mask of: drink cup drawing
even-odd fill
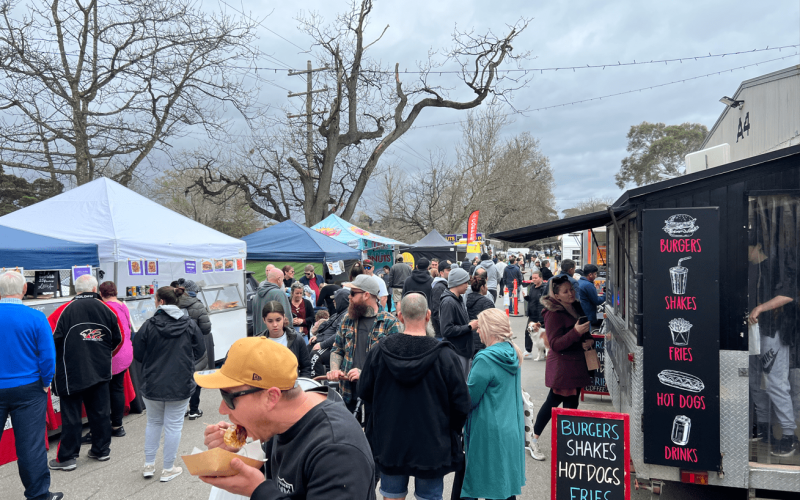
[[[689,256],[678,260],[677,266],[669,268],[669,270],[673,294],[680,295],[685,294],[688,277],[688,268],[681,266],[681,263],[686,260],[690,260],[692,256]]]
[[[691,428],[691,420],[689,417],[682,415],[677,415],[674,419],[672,428],[671,439],[674,444],[681,446],[688,444]]]
[[[671,333],[673,345],[678,346],[687,346],[689,342],[689,335],[692,324],[682,318],[676,318],[669,321],[669,328]]]

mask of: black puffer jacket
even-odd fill
[[[157,401],[178,401],[190,398],[196,386],[193,377],[195,361],[200,359],[206,351],[201,330],[185,311],[172,309],[184,313],[177,320],[164,309],[159,308],[152,318],[148,319],[133,338],[134,358],[142,364],[142,391],[145,398]]]
[[[287,348],[296,356],[298,363],[298,377],[312,378],[314,376],[312,372],[310,358],[306,344],[297,334],[293,329],[285,326],[284,331],[286,335],[287,343]],[[269,338],[269,330],[267,329],[258,335]]]
[[[473,292],[468,295],[466,299],[466,304],[469,320],[476,320],[478,315],[485,310],[495,308],[495,306],[491,299],[490,300],[491,295],[485,296],[477,292]],[[474,350],[474,354],[486,347],[482,342],[476,329],[472,331]]]
[[[349,289],[342,289],[337,291],[334,297],[334,302],[336,306],[335,313],[326,321],[320,325],[316,335],[320,348],[327,349],[332,348],[336,334],[346,313],[349,306]]]
[[[402,291],[403,295],[410,292],[419,292],[424,294],[427,299],[429,309],[431,306],[432,290],[431,286],[433,279],[429,272],[427,270],[415,269],[412,272],[410,277],[405,280]]]
[[[543,323],[542,314],[542,309],[543,307],[540,301],[546,286],[543,282],[539,287],[535,287],[532,283],[529,287],[527,294],[524,298],[528,303],[527,310],[528,321]]]
[[[190,296],[187,292],[180,296],[177,304],[179,308],[184,309],[188,312],[190,318],[194,320],[204,336],[211,333],[211,322],[206,309],[202,302],[195,297]]]

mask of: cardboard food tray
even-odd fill
[[[191,475],[198,476],[231,476],[239,473],[231,468],[230,463],[233,458],[240,458],[245,464],[259,469],[264,463],[264,461],[245,457],[220,448],[215,448],[201,453],[182,456],[183,461]]]

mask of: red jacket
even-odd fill
[[[48,320],[53,331],[56,350],[55,390],[57,395],[71,395],[112,378],[112,357],[123,345],[123,330],[116,312],[105,304],[97,293],[83,293],[61,306],[49,316]]]
[[[573,328],[578,320],[568,313],[561,304],[547,297],[542,297],[541,302],[543,306],[543,320],[550,347],[547,357],[545,377],[545,385],[550,388],[559,389],[568,389],[581,388],[589,384],[590,380],[582,345],[582,335]],[[576,301],[572,304],[579,316],[583,314],[580,303]]]

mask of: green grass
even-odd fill
[[[264,261],[248,261],[246,261],[246,270],[248,271],[254,272],[254,277],[259,283],[266,280],[265,269],[268,264],[272,264],[280,269],[287,265],[291,265],[295,270],[295,278],[297,281],[301,277],[303,277],[304,270],[306,265],[310,264],[314,265],[315,270],[315,274],[324,276],[323,267],[323,263],[301,262],[286,262]]]

